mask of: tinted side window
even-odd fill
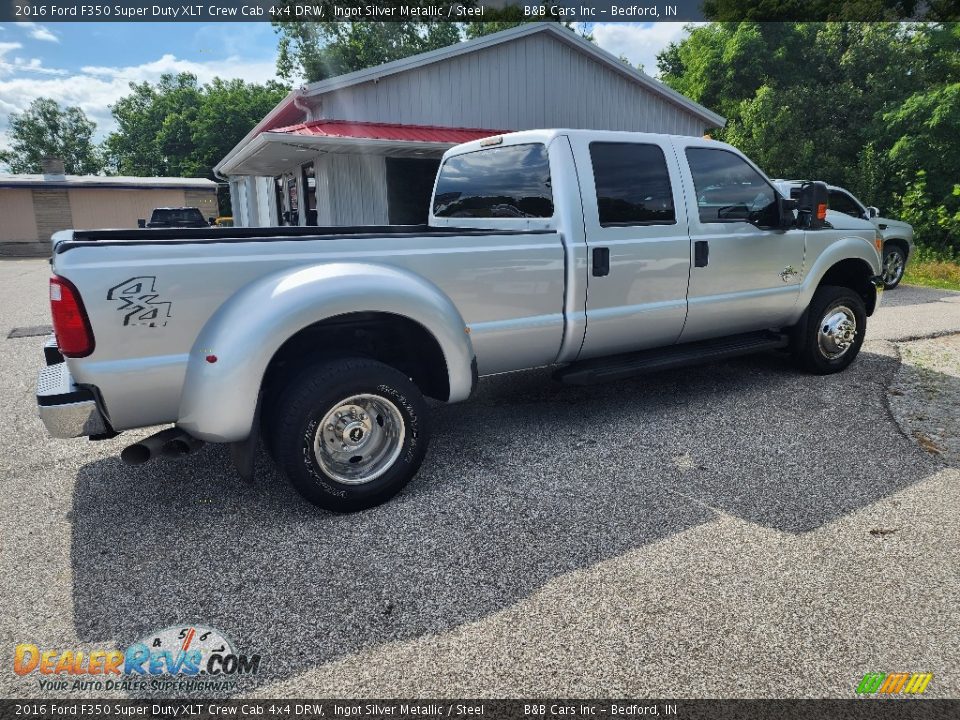
[[[861,218],[863,215],[863,211],[855,201],[850,196],[845,193],[837,191],[829,191],[829,208],[856,218]]]
[[[436,187],[433,210],[436,217],[502,218],[553,217],[553,206],[548,155],[544,144],[524,144],[487,149],[452,157],[442,165]]]
[[[655,145],[634,143],[590,143],[590,150],[596,191],[600,225],[606,227],[651,224],[671,224],[675,222],[675,212],[669,176],[664,155],[660,147]]]
[[[700,221],[705,223],[716,222],[749,221],[762,226],[776,225],[777,215],[776,194],[767,181],[752,167],[735,153],[720,149],[691,147],[686,149],[686,154],[695,185]]]

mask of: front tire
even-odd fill
[[[903,277],[906,265],[906,254],[902,247],[896,244],[890,243],[886,243],[883,251],[882,272],[882,276],[885,289],[890,290],[898,286]]]
[[[287,386],[279,400],[271,433],[277,464],[302,496],[319,507],[336,512],[354,512],[379,505],[396,495],[414,477],[422,462],[429,438],[426,404],[417,386],[402,373],[387,365],[366,358],[349,358],[327,362],[303,372]]]
[[[824,285],[818,288],[800,322],[794,329],[793,346],[794,355],[803,367],[810,372],[818,374],[830,374],[842,371],[851,364],[859,352],[863,342],[866,328],[866,311],[863,299],[854,291],[845,287]]]

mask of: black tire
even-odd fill
[[[402,373],[387,365],[366,358],[347,358],[324,363],[303,372],[288,385],[280,396],[269,432],[277,464],[301,495],[316,506],[335,512],[353,512],[373,507],[391,499],[414,477],[422,462],[429,439],[427,406],[417,386]],[[349,483],[336,475],[336,470],[361,473]],[[336,446],[351,439],[370,444],[355,447],[342,444],[343,452]],[[334,412],[353,407],[338,420]],[[363,472],[369,465],[370,480],[364,479]],[[336,458],[357,453],[347,461]],[[328,422],[321,428],[320,423],[329,415]],[[376,450],[386,448],[380,456]]]
[[[794,355],[803,368],[810,372],[818,374],[830,374],[842,371],[851,364],[859,352],[863,342],[866,329],[866,313],[864,301],[856,292],[846,287],[834,286],[821,286],[817,290],[799,323],[794,327],[791,347]],[[852,340],[848,343],[845,334],[849,327],[842,322],[851,320],[851,315],[855,326]],[[824,322],[833,317],[835,321],[828,326]],[[838,314],[848,316],[837,321]],[[831,358],[832,351],[840,353]]]
[[[883,281],[886,290],[890,290],[896,288],[902,280],[905,271],[906,263],[906,254],[903,248],[899,244],[893,243],[886,243],[884,246],[882,263],[881,264]]]

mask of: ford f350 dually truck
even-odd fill
[[[451,403],[467,400],[481,376],[552,365],[559,381],[582,384],[628,377],[642,372],[774,348],[789,350],[812,373],[841,371],[855,359],[881,292],[879,239],[872,224],[827,211],[826,185],[808,182],[796,200],[781,195],[757,167],[732,146],[701,138],[618,132],[543,130],[501,135],[447,150],[438,173],[427,226],[398,226],[69,231],[55,234],[50,293],[55,339],[48,341],[38,389],[39,412],[52,436],[105,438],[127,429],[174,424],[122,452],[129,462],[190,452],[204,442],[228,443],[241,476],[250,477],[259,440],[304,497],[334,512],[364,509],[391,498],[414,476],[424,456],[430,434],[425,396]]]

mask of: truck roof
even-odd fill
[[[684,146],[699,146],[712,145],[736,150],[731,145],[705,137],[659,133],[561,128],[535,129],[503,134],[461,144],[451,148],[444,154],[444,158],[500,145],[531,143],[548,143],[558,136],[612,142],[640,142],[646,140],[669,138]]]

